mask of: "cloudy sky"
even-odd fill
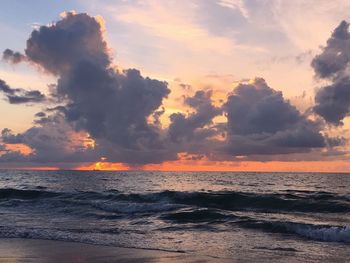
[[[303,0],[290,1],[284,0],[213,0],[165,1],[147,0],[33,1],[2,1],[0,12],[1,51],[0,74],[0,131],[0,168],[73,169],[124,169],[258,171],[350,171],[350,149],[348,141],[350,137],[350,64],[349,1]]]

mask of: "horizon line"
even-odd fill
[[[90,172],[94,171],[103,172],[192,172],[221,173],[311,173],[318,173],[341,174],[350,174],[350,171],[257,171],[255,170],[247,171],[241,170],[243,171],[233,170],[232,171],[226,170],[150,170],[134,169],[130,170],[126,169],[115,170],[111,169],[66,169],[54,168],[50,169],[30,168],[0,168],[0,171],[8,170],[17,171],[71,171]]]

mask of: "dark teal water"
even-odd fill
[[[243,259],[250,261],[257,257],[267,261],[273,259],[280,262],[316,262],[320,260],[339,262],[346,262],[350,257],[350,174],[292,173],[230,173],[198,172],[121,172],[83,171],[10,171],[2,170],[0,174],[0,237],[26,238],[60,240],[116,246],[157,249],[205,255],[215,258]]]

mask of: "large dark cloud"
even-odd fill
[[[316,74],[319,78],[331,80],[331,84],[324,87],[320,88],[316,95],[315,100],[316,104],[314,108],[314,111],[321,116],[328,122],[337,125],[341,125],[344,118],[350,115],[350,77],[349,73],[350,51],[350,42],[349,23],[342,21],[338,27],[334,31],[330,38],[328,39],[327,44],[323,49],[321,54],[317,55],[313,60],[311,64],[315,71]]]
[[[121,161],[131,164],[142,164],[146,162],[161,162],[165,159],[176,159],[176,154],[168,153],[162,140],[160,127],[149,122],[149,117],[153,115],[170,92],[165,82],[145,77],[136,69],[118,70],[114,66],[106,43],[103,37],[103,29],[101,23],[95,18],[85,14],[66,13],[62,20],[49,26],[41,26],[38,30],[34,30],[27,42],[27,46],[25,50],[26,57],[29,62],[40,66],[47,72],[58,76],[58,81],[54,88],[53,96],[58,100],[65,103],[59,107],[65,116],[65,121],[74,127],[76,131],[85,131],[96,141],[97,149],[102,156],[106,156],[108,160]],[[42,118],[36,122],[42,125],[46,120]]]
[[[40,92],[41,91],[35,90],[26,90],[19,88],[14,89],[7,85],[6,82],[0,79],[0,92],[2,92],[6,97],[10,104],[16,104],[35,103],[39,103],[45,101],[45,95]]]
[[[320,127],[314,122],[308,119],[303,115],[293,106],[283,98],[282,93],[274,90],[269,87],[264,80],[259,78],[250,84],[241,84],[236,87],[233,94],[229,96],[224,108],[227,115],[227,146],[224,147],[230,154],[237,155],[279,154],[310,151],[313,148],[325,147],[325,140],[320,131]]]

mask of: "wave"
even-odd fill
[[[3,199],[29,199],[46,198],[55,197],[59,195],[58,193],[40,190],[26,190],[18,189],[7,188],[3,189],[0,189],[0,200]]]
[[[46,204],[50,202],[62,202],[75,206],[89,206],[106,211],[111,212],[129,213],[156,212],[167,211],[188,206],[192,206],[209,209],[217,209],[229,211],[285,212],[305,212],[328,213],[345,213],[350,212],[350,204],[348,197],[331,193],[321,192],[293,192],[265,194],[237,192],[230,191],[224,192],[188,192],[168,191],[138,194],[134,193],[127,194],[112,190],[101,192],[53,192],[45,190],[38,190],[14,189],[9,188],[5,189],[0,189],[0,205],[3,205],[7,202],[12,201],[20,202],[23,200],[27,202],[33,200],[37,202],[39,200]]]
[[[276,221],[269,221],[271,222],[264,221],[252,220],[248,220],[239,224],[246,227],[251,228],[259,229],[264,231],[277,233],[288,234],[292,234],[300,236],[309,239],[319,241],[331,242],[335,242],[350,243],[350,227],[348,226],[319,225],[306,224],[290,222]]]
[[[232,219],[232,214],[231,216],[215,210],[209,209],[198,209],[200,210],[188,211],[181,211],[173,213],[169,213],[165,215],[161,216],[162,219],[175,221],[178,223],[199,222],[206,222],[208,223],[213,222],[217,222],[228,219]]]
[[[0,226],[0,238],[12,238],[35,239],[47,240],[62,241],[73,242],[98,245],[113,246],[121,247],[126,248],[132,248],[153,250],[169,252],[186,253],[182,250],[153,247],[152,248],[152,244],[147,244],[143,243],[139,244],[135,244],[135,242],[130,242],[119,240],[113,240],[106,238],[106,235],[120,233],[119,231],[111,230],[104,230],[90,231],[74,229],[69,229],[63,230],[57,229],[37,228],[15,227],[10,227]]]
[[[226,225],[236,226],[268,232],[284,234],[290,234],[317,241],[334,242],[350,243],[350,227],[348,226],[322,225],[299,223],[287,221],[278,221],[274,220],[268,221],[246,216],[240,216],[230,213],[225,214],[216,210],[206,209],[198,209],[200,210],[184,211],[170,213],[162,217],[163,219],[168,220],[178,224],[195,223],[203,223],[212,224],[208,228],[213,229],[212,223],[218,223],[221,228],[223,223]],[[172,229],[177,230],[183,228],[172,227]],[[192,228],[197,228],[197,226],[193,224]]]
[[[236,217],[234,222],[230,222],[232,227],[237,225],[244,228],[260,230],[266,232],[292,235],[316,241],[327,242],[336,242],[350,244],[350,226],[321,225],[317,225],[298,223],[283,221],[261,221],[253,219],[247,219],[239,220],[239,217]],[[138,230],[125,230],[121,228],[105,229],[79,229],[35,228],[20,227],[4,226],[0,226],[0,238],[18,238],[41,239],[89,243],[105,245],[121,245],[112,243],[105,235],[125,234],[129,235]],[[172,220],[184,223],[197,223],[199,224],[188,225],[177,227],[173,225],[169,227],[162,227],[156,230],[163,231],[171,231],[196,230],[200,229],[208,231],[214,231],[215,229],[211,223],[215,222],[220,224],[220,220],[228,217],[213,211],[194,211],[196,212],[176,213],[168,216],[166,220]],[[194,219],[199,216],[203,215],[206,219],[210,218],[212,221],[204,225]]]
[[[101,192],[53,192],[46,189],[36,190],[6,188],[8,189],[0,189],[0,208],[13,209],[21,214],[23,211],[30,214],[50,212],[47,216],[72,216],[79,220],[93,217],[98,220],[110,220],[115,227],[115,220],[123,219],[132,220],[143,216],[142,223],[152,219],[164,221],[159,230],[168,231],[176,231],[180,229],[214,231],[230,231],[234,227],[246,228],[282,234],[288,234],[319,241],[350,243],[350,226],[320,225],[287,221],[270,220],[259,218],[261,213],[266,211],[290,213],[294,212],[345,213],[350,211],[350,203],[346,196],[323,192],[290,192],[269,194],[234,192],[187,192],[167,191],[151,193],[131,193],[127,194],[112,190]],[[100,235],[113,233],[113,229],[108,228],[96,234],[83,229],[76,232],[65,229],[46,229],[0,226],[0,237],[34,238],[60,240],[65,237],[70,241],[86,242],[79,235]]]
[[[203,207],[213,208],[234,211],[246,210],[268,212],[278,211],[291,212],[307,212],[330,213],[335,213],[350,212],[350,203],[346,201],[341,197],[333,194],[316,193],[300,195],[289,194],[263,194],[234,192],[213,192],[177,193],[168,193],[176,202]]]

